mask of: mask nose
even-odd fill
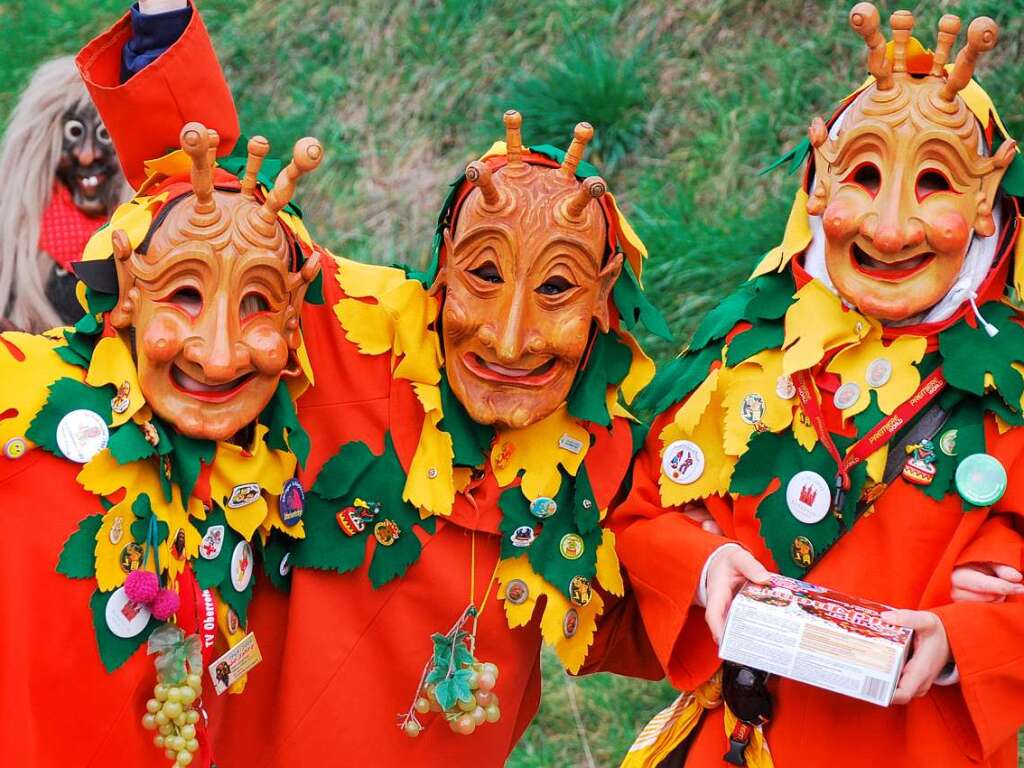
[[[499,326],[494,349],[498,361],[504,364],[510,364],[515,362],[521,357],[523,350],[523,319],[525,304],[521,292],[517,291],[503,317],[498,319]]]
[[[247,347],[237,340],[237,323],[231,323],[223,299],[207,312],[206,322],[202,323],[198,334],[186,342],[183,355],[186,359],[200,367],[208,383],[226,383],[236,378],[251,365],[251,355]]]

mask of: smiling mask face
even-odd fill
[[[123,232],[113,234],[121,297],[111,319],[116,328],[133,327],[140,389],[153,411],[183,434],[200,439],[227,440],[254,421],[273,396],[282,377],[301,373],[294,354],[301,342],[298,319],[306,289],[320,268],[314,254],[298,273],[290,272],[291,246],[275,214],[291,197],[281,179],[262,205],[250,194],[213,190],[209,168],[192,171],[197,194],[177,202],[155,232],[145,253],[134,252]],[[291,188],[302,169],[294,162],[281,175],[294,171]],[[192,159],[206,157],[205,143]]]
[[[476,423],[513,427],[524,427],[551,414],[565,402],[588,345],[594,325],[608,330],[608,295],[621,268],[621,255],[605,261],[608,225],[597,199],[604,193],[604,183],[595,176],[581,184],[574,176],[576,157],[571,169],[529,165],[518,159],[510,141],[510,163],[494,173],[482,163],[472,163],[466,174],[478,186],[465,199],[453,232],[445,232],[447,260],[440,277],[445,289],[443,312],[443,340],[447,374],[454,394]],[[589,130],[578,128],[577,141]]]
[[[825,237],[825,260],[828,273],[840,296],[860,311],[886,321],[902,321],[927,311],[949,292],[960,273],[973,236],[994,235],[992,212],[999,183],[1015,149],[1012,142],[1005,143],[994,158],[979,153],[983,143],[977,119],[956,92],[956,72],[947,79],[940,62],[935,75],[915,76],[899,69],[900,38],[898,34],[894,60],[845,113],[841,130],[833,140],[821,119],[811,125],[810,138],[815,150],[815,187],[807,210],[821,216]],[[913,19],[903,12],[893,16],[893,28],[908,35]],[[972,24],[971,40],[981,45],[982,29]],[[873,30],[877,34],[877,10]]]

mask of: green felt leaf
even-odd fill
[[[219,589],[219,594],[222,599],[237,615],[241,624],[244,625],[247,621],[247,610],[253,594],[256,579],[254,575],[249,581],[245,589],[241,591],[236,590],[230,577],[221,582]],[[229,564],[231,553],[229,550]]]
[[[92,578],[95,574],[95,561],[96,535],[102,523],[103,514],[96,514],[85,518],[81,521],[77,530],[67,539],[60,554],[56,571],[70,578],[79,579]]]
[[[611,419],[607,406],[607,391],[609,386],[618,385],[628,373],[632,360],[632,353],[629,347],[620,341],[615,333],[610,332],[597,335],[585,367],[577,375],[568,398],[568,408],[570,415],[582,420],[589,421],[607,427],[611,425]]]
[[[309,435],[299,422],[294,403],[285,382],[281,380],[273,397],[260,415],[260,421],[269,428],[265,441],[270,448],[283,451],[290,449],[295,455],[300,466],[304,467],[311,447]]]
[[[309,304],[316,305],[323,305],[325,301],[323,291],[323,273],[321,269],[317,274],[306,290],[304,301]]]
[[[791,175],[801,168],[811,150],[811,146],[809,138],[805,137],[796,145],[768,166],[760,171],[758,175],[764,175],[784,164],[789,163],[789,169],[788,171]]]
[[[708,375],[711,365],[721,359],[722,343],[718,342],[695,352],[689,351],[662,366],[652,381],[640,394],[635,402],[637,410],[659,414],[667,410],[672,406],[681,402],[700,385]]]
[[[456,698],[465,701],[473,696],[472,690],[470,684],[473,674],[473,669],[462,668],[456,670],[452,676]],[[462,647],[465,651],[465,644],[459,643]]]
[[[83,317],[76,322],[73,327],[77,333],[91,336],[99,334],[102,330],[102,324],[97,320],[96,316],[90,313],[85,313]]]
[[[86,300],[91,313],[95,314],[99,314],[111,311],[116,305],[118,296],[114,294],[101,293],[93,288],[87,286],[85,290]]]
[[[725,361],[727,366],[734,366],[767,349],[780,348],[784,340],[785,330],[782,322],[762,322],[735,336],[725,348],[726,357]]]
[[[131,523],[130,530],[132,536],[137,543],[148,543],[151,521],[155,519],[149,495],[142,493],[132,502],[132,513],[137,519]],[[169,533],[168,523],[156,518],[156,539],[155,544],[159,544],[165,541]]]
[[[580,533],[588,533],[600,525],[600,512],[594,495],[585,464],[581,464],[577,472],[574,485],[574,492],[572,501],[575,524]]]
[[[621,317],[622,327],[631,331],[641,322],[650,332],[668,341],[672,340],[672,334],[662,315],[646,297],[630,264],[624,261],[622,271],[613,288],[613,301]]]
[[[435,689],[435,696],[442,709],[447,710],[454,707],[459,697],[458,692],[458,687],[454,677],[449,677],[437,683]]]
[[[1005,173],[1001,182],[1001,187],[1004,193],[1014,197],[1024,197],[1024,160],[1021,159],[1021,155],[1017,154],[1009,167]]]
[[[112,431],[108,444],[111,454],[118,464],[122,465],[143,459],[156,454],[156,450],[145,438],[140,428],[133,422],[129,421],[118,428]]]
[[[276,589],[285,592],[290,591],[291,545],[292,539],[274,531],[262,549],[262,560],[265,574]],[[288,560],[285,564],[285,575],[281,574],[281,565],[286,556]]]
[[[153,630],[162,623],[151,617],[148,623],[141,633],[131,638],[120,638],[113,634],[107,626],[105,615],[106,607],[112,593],[106,593],[96,590],[90,600],[94,628],[101,661],[108,672],[114,672],[144,644]]]
[[[964,319],[939,335],[939,349],[943,359],[943,372],[950,385],[980,397],[984,395],[984,376],[991,372],[1000,396],[1012,411],[1019,411],[1021,396],[1024,392],[1024,380],[1018,372],[1011,367],[1011,363],[1024,360],[1024,329],[1016,320],[1019,316],[1015,309],[1000,302],[991,302],[981,307],[985,318],[1000,331],[995,337],[989,337],[982,327],[971,328]]]
[[[739,286],[735,291],[724,299],[708,312],[696,330],[690,344],[690,351],[700,351],[712,341],[724,338],[744,316],[750,302],[756,293],[755,281],[747,281]]]
[[[207,516],[205,521],[195,521],[195,525],[201,537],[204,537],[209,529],[214,526],[222,526],[224,531],[221,550],[215,559],[206,559],[201,554],[191,561],[197,581],[200,587],[204,589],[219,587],[225,580],[229,580],[229,573],[232,554],[241,537],[228,525],[224,511],[217,505],[213,505]]]
[[[217,447],[214,441],[195,439],[182,434],[176,430],[168,429],[166,433],[166,439],[173,449],[171,471],[171,480],[179,486],[183,501],[190,498],[196,482],[202,470],[202,464],[211,464]],[[165,436],[161,433],[161,444]]]
[[[475,660],[472,654],[464,642],[459,642],[455,644],[454,651],[456,665],[464,666],[465,665],[471,665]]]
[[[36,415],[26,432],[26,437],[53,455],[63,457],[57,443],[57,428],[61,420],[70,412],[79,409],[90,410],[98,414],[108,425],[112,416],[110,402],[115,393],[114,387],[109,385],[95,388],[75,379],[65,377],[57,380],[50,386],[47,401]]]
[[[358,568],[364,560],[368,536],[372,530],[371,524],[363,533],[350,537],[343,532],[336,521],[335,514],[348,505],[336,500],[326,499],[314,490],[306,493],[306,503],[303,518],[306,536],[293,545],[291,560],[293,567],[333,570],[344,573]]]
[[[235,146],[231,155],[217,160],[217,165],[240,179],[244,177],[247,160],[247,153],[248,137],[241,136]],[[257,176],[258,181],[268,190],[273,188],[276,177],[285,166],[285,162],[278,158],[266,157]],[[292,201],[283,210],[302,218],[303,214],[296,202]]]
[[[442,373],[440,384],[440,389],[443,417],[437,426],[453,438],[454,465],[474,467],[482,465],[485,461],[494,437],[494,427],[479,424],[472,420],[452,391],[446,375]]]

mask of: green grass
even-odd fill
[[[301,135],[317,135],[328,149],[324,166],[304,184],[301,199],[313,232],[334,251],[357,259],[422,265],[427,257],[434,220],[448,184],[464,165],[502,136],[501,112],[513,106],[524,112],[524,141],[568,145],[574,123],[585,118],[598,126],[592,155],[652,253],[644,282],[678,338],[674,344],[647,339],[659,362],[671,355],[726,287],[741,279],[781,236],[796,178],[780,171],[761,177],[756,172],[802,138],[813,115],[824,115],[864,77],[863,44],[846,26],[847,2],[620,0],[419,0],[404,2],[309,0],[203,0],[202,8],[232,85],[246,132],[264,132],[280,155]],[[4,119],[32,70],[44,57],[72,52],[128,6],[127,0],[5,0],[0,6],[0,119]],[[1024,137],[1024,0],[913,3],[922,40],[931,46],[940,13],[989,14],[1002,25],[1000,46],[978,69],[1012,133]],[[667,685],[630,682],[602,675],[578,681],[578,701],[597,766],[615,765],[639,725],[672,699]],[[509,762],[514,767],[584,765],[564,679],[548,656],[542,713]]]

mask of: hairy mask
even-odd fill
[[[859,3],[850,13],[851,26],[863,37],[869,49],[868,63],[875,80],[844,113],[841,128],[833,139],[821,118],[814,120],[809,133],[815,156],[815,185],[808,204],[808,213],[821,216],[825,237],[825,261],[828,274],[842,298],[865,313],[886,321],[902,321],[927,311],[949,292],[960,272],[973,237],[994,235],[992,212],[999,184],[1014,154],[1015,143],[1006,141],[992,158],[985,155],[981,127],[958,93],[970,82],[978,55],[996,44],[997,27],[990,18],[978,18],[970,26],[967,43],[950,72],[945,65],[960,28],[957,16],[943,16],[929,72],[908,72],[908,47],[914,20],[909,12],[899,11],[890,18],[894,37],[891,56],[887,56],[885,39],[879,31],[879,14],[871,3]]]
[[[195,193],[176,202],[153,234],[144,253],[133,251],[124,232],[115,232],[113,239],[119,286],[119,303],[110,316],[115,327],[133,332],[140,387],[152,410],[187,436],[215,440],[227,440],[253,422],[271,399],[282,377],[299,374],[294,354],[300,343],[299,312],[307,288],[320,269],[315,253],[298,272],[291,272],[292,245],[276,215],[289,202],[299,176],[318,166],[322,150],[315,140],[303,139],[296,145],[291,164],[283,170],[262,205],[255,197],[255,176],[269,146],[259,137],[249,143],[249,162],[241,194],[214,190],[212,162],[217,136],[194,122],[182,130],[182,147],[192,158],[192,183]]]
[[[465,173],[475,188],[465,198],[452,231],[445,231],[446,262],[438,277],[444,287],[443,340],[447,373],[453,392],[476,423],[522,428],[549,415],[565,402],[586,350],[594,327],[609,329],[608,297],[623,264],[620,253],[607,260],[607,221],[598,200],[605,192],[605,183],[596,176],[579,183],[574,173],[594,129],[584,123],[579,124],[562,167],[554,168],[530,164],[523,159],[519,114],[511,110],[504,116],[507,132],[507,163],[496,170],[482,162],[472,162]]]

